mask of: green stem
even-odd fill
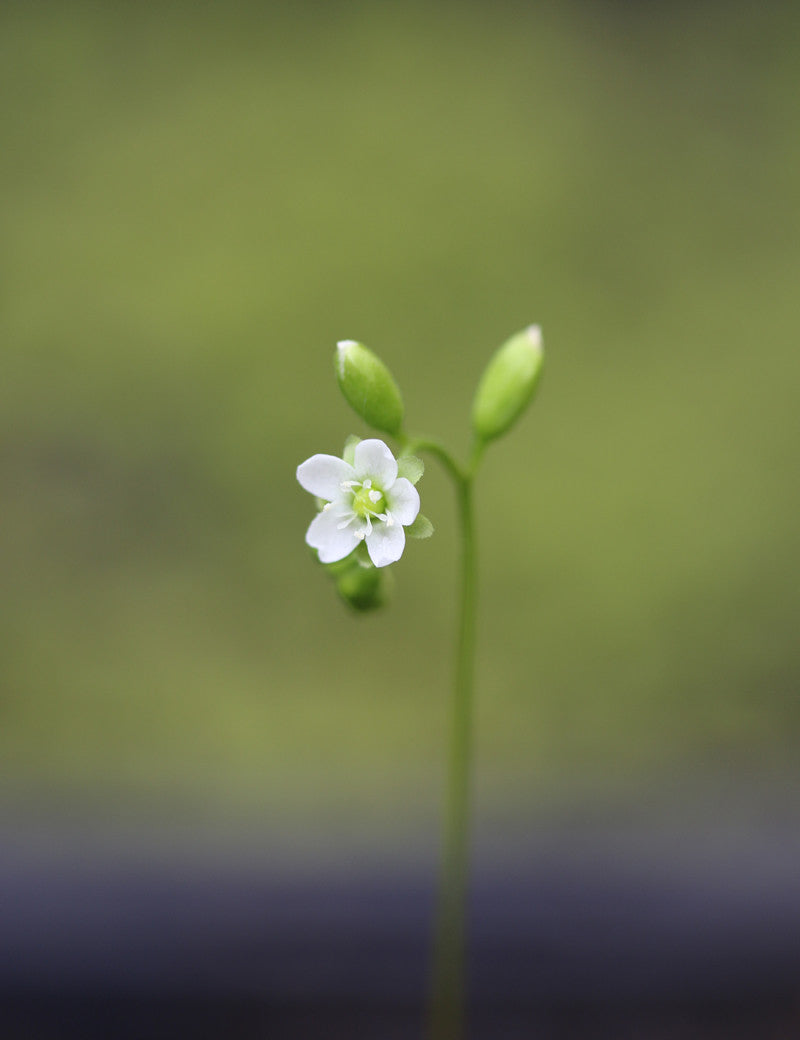
[[[413,454],[419,451],[427,452],[437,458],[447,471],[457,485],[465,479],[465,475],[459,465],[445,448],[433,439],[416,437],[400,441],[404,453]]]
[[[453,691],[451,703],[449,745],[443,827],[443,843],[435,937],[430,1027],[430,1040],[461,1040],[464,1033],[465,1009],[466,923],[469,863],[471,762],[472,754],[475,624],[477,600],[476,577],[476,551],[472,499],[472,475],[460,474],[456,483],[461,539],[461,597]]]
[[[405,452],[425,451],[435,456],[451,476],[456,489],[461,542],[460,563],[460,599],[453,689],[450,707],[450,727],[443,821],[443,835],[435,932],[429,1028],[429,1040],[462,1040],[465,1029],[466,990],[466,926],[469,866],[471,772],[472,768],[475,633],[477,606],[477,562],[472,492],[474,478],[486,443],[475,438],[466,468],[462,468],[442,445],[430,438],[404,438],[402,447]]]

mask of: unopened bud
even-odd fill
[[[507,432],[529,404],[540,378],[543,360],[543,349],[541,331],[538,326],[534,325],[510,338],[494,355],[484,371],[473,402],[472,421],[475,432],[483,442],[487,442]]]
[[[336,578],[336,588],[339,595],[350,607],[359,612],[367,612],[378,608],[384,605],[386,598],[382,571],[372,566],[366,567],[356,564],[344,570]]]
[[[396,435],[401,431],[404,413],[402,398],[398,387],[389,370],[373,352],[360,343],[350,340],[338,342],[335,363],[337,379],[344,396],[356,413],[375,429]]]

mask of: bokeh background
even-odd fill
[[[768,809],[782,834],[798,835],[794,803],[800,737],[798,615],[798,276],[800,272],[800,8],[788,3],[402,3],[353,2],[323,4],[4,4],[0,12],[0,220],[0,553],[2,557],[0,750],[3,819],[8,827],[127,829],[173,842],[198,832],[260,842],[299,870],[364,859],[435,858],[454,613],[456,530],[451,488],[432,460],[420,488],[437,535],[411,545],[396,568],[393,604],[379,616],[350,616],[302,542],[314,505],[294,481],[295,466],[314,452],[339,452],[347,433],[368,434],[337,392],[331,364],[335,340],[356,337],[381,354],[404,391],[409,426],[466,452],[471,395],[488,356],[511,333],[535,320],[543,326],[548,366],[534,409],[487,455],[478,488],[481,588],[476,806],[480,856],[536,839],[540,825],[626,815],[646,822],[651,834],[725,818],[745,844]]]

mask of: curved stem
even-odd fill
[[[453,691],[451,703],[449,744],[443,826],[443,842],[435,936],[430,1026],[430,1040],[461,1040],[464,1032],[465,1007],[466,917],[469,864],[471,763],[472,750],[475,626],[477,599],[476,576],[476,550],[472,501],[472,476],[458,472],[456,480],[461,542],[461,591]]]
[[[433,439],[414,437],[403,442],[403,451],[412,454],[419,451],[427,452],[437,458],[457,484],[461,483],[465,479],[465,475],[457,462],[443,446]]]

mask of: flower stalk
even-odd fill
[[[404,408],[401,393],[387,366],[368,348],[354,340],[341,340],[336,349],[336,375],[343,394],[355,412],[369,425],[398,439],[401,454],[396,458],[383,440],[348,438],[343,457],[316,454],[297,467],[297,479],[317,500],[318,513],[307,530],[306,541],[335,579],[339,594],[354,610],[371,610],[383,604],[382,571],[402,556],[407,536],[427,539],[434,527],[421,512],[416,485],[425,469],[415,452],[427,452],[436,458],[453,481],[456,492],[460,542],[460,588],[455,661],[450,709],[438,898],[436,911],[428,1040],[463,1040],[466,1015],[466,946],[473,744],[474,676],[477,602],[477,559],[472,486],[486,446],[509,431],[527,408],[539,383],[544,358],[540,328],[533,325],[511,337],[491,358],[477,387],[472,408],[473,445],[467,465],[462,467],[442,445],[430,438],[407,438],[403,428]]]
[[[411,452],[428,452],[437,459],[451,478],[455,487],[460,540],[459,565],[459,603],[452,691],[449,706],[447,759],[443,801],[442,838],[435,923],[428,1031],[429,1040],[461,1040],[464,1034],[466,1011],[466,981],[467,913],[470,853],[475,653],[478,597],[477,578],[477,551],[473,502],[473,484],[485,443],[476,437],[467,467],[462,467],[442,445],[429,438],[416,438],[405,446]]]
[[[435,926],[433,971],[430,1013],[430,1040],[459,1040],[463,1036],[465,1015],[466,926],[469,873],[470,817],[472,775],[475,638],[477,605],[477,565],[472,496],[473,476],[463,472],[456,481],[458,513],[461,540],[460,563],[460,603],[453,688],[450,706],[448,755],[444,803],[443,832],[437,914]]]

